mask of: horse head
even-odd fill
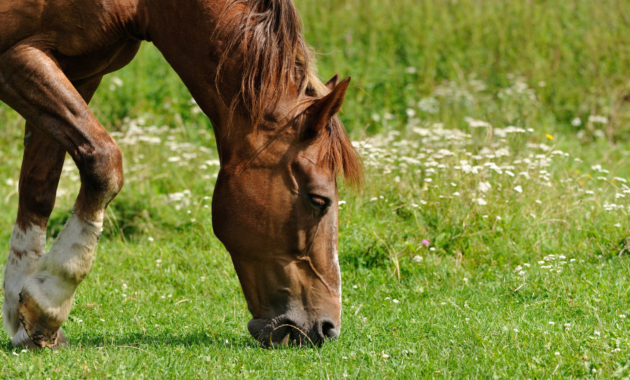
[[[360,167],[356,155],[336,115],[343,101],[349,82],[348,78],[337,85],[335,79],[327,85],[333,90],[323,98],[302,100],[300,107],[279,122],[265,122],[256,132],[245,135],[246,144],[238,143],[246,149],[228,149],[245,153],[230,154],[230,161],[223,164],[218,176],[213,199],[213,224],[215,233],[229,251],[244,292],[248,307],[253,317],[248,324],[248,330],[256,339],[269,346],[289,342],[318,344],[329,338],[338,336],[341,324],[341,282],[338,255],[337,235],[338,231],[338,195],[336,178],[339,166],[345,166],[346,175],[355,174]]]

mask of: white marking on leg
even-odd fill
[[[82,221],[76,214],[70,218],[53,244],[50,251],[41,257],[32,276],[26,281],[23,290],[40,308],[50,318],[61,323],[66,320],[70,312],[74,294],[78,286],[88,273],[91,266],[94,249],[98,241],[103,221],[104,210],[91,222]]]
[[[3,275],[4,302],[2,307],[3,315],[3,322],[6,332],[12,337],[16,335],[20,327],[17,309],[19,301],[19,295],[23,288],[24,281],[31,275],[34,270],[37,259],[45,252],[46,230],[36,226],[32,226],[23,231],[18,225],[15,225],[13,231],[10,242],[10,249]]]
[[[25,343],[30,341],[30,339],[24,328],[25,327],[20,327],[16,334],[14,335],[12,339],[12,343],[14,346],[18,346]]]

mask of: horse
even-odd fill
[[[69,316],[75,291],[89,273],[95,247],[101,235],[105,211],[124,183],[121,149],[87,107],[104,75],[121,69],[133,59],[143,41],[152,42],[175,70],[213,126],[221,165],[212,202],[213,231],[231,256],[252,319],[246,324],[250,334],[264,346],[291,344],[319,344],[340,334],[341,282],[338,255],[338,201],[337,178],[342,172],[349,185],[361,185],[362,163],[338,116],[351,78],[334,77],[325,84],[318,79],[313,52],[304,40],[300,16],[291,0],[30,0],[22,1],[0,0],[0,99],[26,119],[23,158],[19,182],[19,204],[3,279],[4,301],[2,308],[5,329],[15,346],[54,349],[68,343],[61,327]],[[53,207],[66,152],[70,155],[80,172],[81,186],[71,216],[46,253],[46,226]]]

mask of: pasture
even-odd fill
[[[459,1],[295,0],[304,20],[306,39],[319,53],[319,71],[324,81],[336,73],[354,78],[340,118],[362,155],[366,171],[365,187],[359,192],[340,184],[339,240],[343,287],[342,333],[339,339],[315,348],[264,349],[245,330],[249,315],[230,257],[212,231],[210,204],[219,161],[210,123],[157,50],[147,42],[131,65],[105,78],[90,107],[124,149],[125,187],[108,209],[104,234],[97,248],[92,270],[77,292],[74,308],[64,329],[72,345],[59,351],[25,351],[13,348],[7,335],[1,335],[0,374],[3,378],[318,378],[430,377],[445,378],[549,378],[630,376],[630,4],[615,0],[592,2],[551,0],[547,2]],[[17,207],[17,183],[23,145],[23,120],[5,105],[0,105],[0,265],[3,269]],[[49,245],[68,218],[79,187],[78,171],[67,157],[49,230]]]

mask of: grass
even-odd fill
[[[623,377],[630,376],[630,311],[629,240],[630,156],[628,108],[624,99],[628,86],[628,5],[624,2],[473,2],[345,0],[298,1],[309,40],[320,52],[320,71],[326,78],[337,72],[354,76],[342,118],[362,153],[367,169],[366,188],[358,194],[341,187],[340,238],[343,293],[342,336],[318,349],[262,349],[245,329],[249,314],[228,254],[212,233],[209,203],[218,168],[214,140],[208,120],[190,102],[190,94],[152,46],[147,43],[129,67],[105,79],[91,107],[120,143],[125,156],[126,185],[108,211],[104,237],[98,247],[92,271],[77,293],[75,307],[64,329],[74,345],[61,351],[23,352],[13,349],[5,335],[0,352],[0,375],[6,378],[152,378],[239,377],[262,378],[487,377],[510,378]],[[0,252],[6,252],[17,207],[15,187],[21,158],[22,120],[4,105],[0,111],[5,127],[0,132],[0,205]],[[57,205],[49,227],[49,245],[67,218],[78,189],[78,174],[69,161],[63,173]]]

